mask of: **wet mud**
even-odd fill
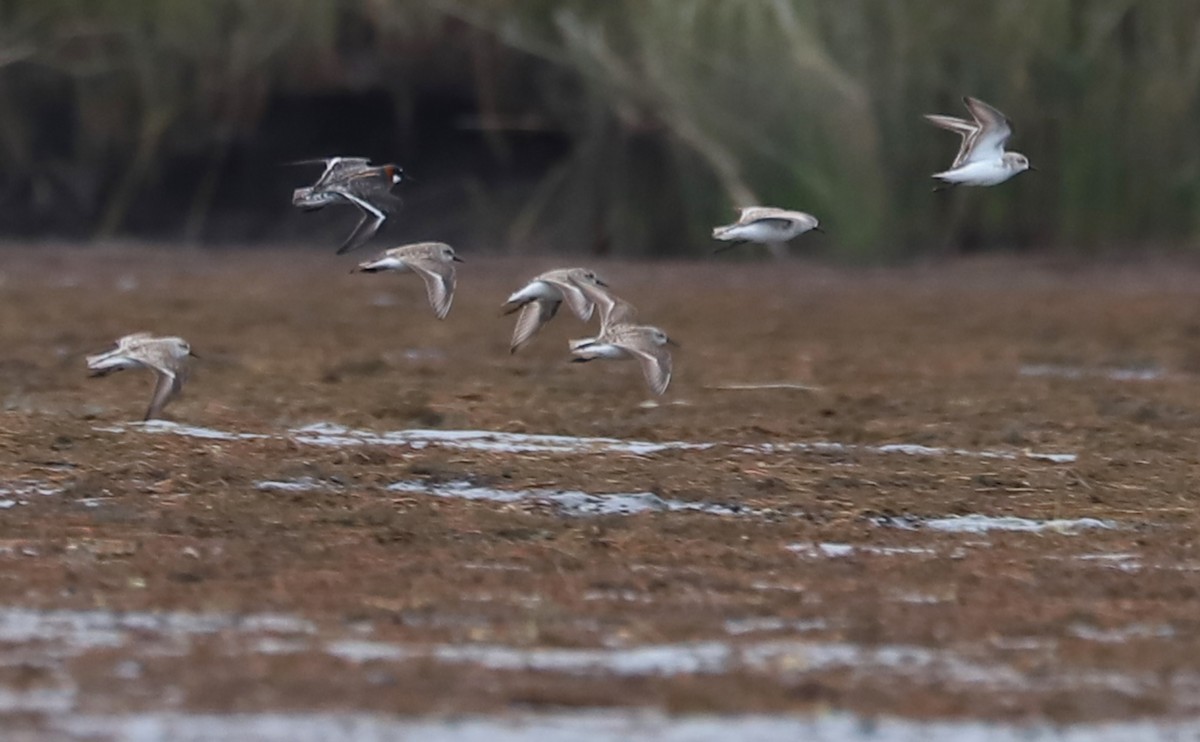
[[[304,738],[291,723],[325,724],[354,713],[368,740],[373,719],[470,715],[483,725],[518,714],[573,714],[618,709],[653,726],[697,714],[750,714],[793,735],[802,719],[893,718],[892,724],[962,724],[957,739],[981,721],[1066,724],[1133,718],[1154,726],[1200,712],[1200,564],[1195,510],[1200,412],[1200,268],[1179,264],[1092,267],[995,259],[930,268],[841,271],[810,262],[591,263],[615,289],[680,342],[669,393],[650,401],[636,363],[568,364],[565,342],[591,330],[565,312],[519,355],[508,354],[511,320],[498,306],[521,281],[561,260],[466,256],[450,317],[436,321],[415,275],[348,275],[356,257],[303,251],[11,247],[0,271],[0,719],[35,738],[117,739],[140,723],[146,739],[189,738],[184,718],[220,737],[233,713],[278,726],[277,739]],[[136,330],[183,335],[199,355],[183,396],[167,407],[165,422],[138,423],[154,383],[145,373],[86,379],[83,357]]]

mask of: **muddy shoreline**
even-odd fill
[[[516,357],[507,353],[511,322],[496,311],[513,286],[559,261],[467,258],[450,318],[436,322],[414,276],[348,276],[354,257],[299,251],[214,252],[126,247],[54,250],[6,248],[0,310],[0,416],[0,714],[33,735],[66,718],[139,714],[485,714],[614,708],[683,714],[843,713],[922,720],[1079,723],[1130,717],[1162,722],[1200,712],[1200,600],[1195,487],[1200,406],[1200,269],[1183,263],[1098,270],[991,259],[936,268],[846,271],[804,262],[594,263],[607,280],[682,344],[669,394],[649,406],[636,364],[566,364],[565,341],[585,328],[564,315]],[[81,358],[121,334],[142,329],[184,335],[203,358],[165,424],[136,425],[153,383],[141,374],[87,380]]]

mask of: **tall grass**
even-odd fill
[[[570,244],[605,245],[624,253],[686,253],[702,251],[710,225],[727,219],[736,205],[766,202],[819,214],[831,233],[826,244],[849,260],[984,247],[1054,244],[1086,250],[1145,240],[1199,246],[1200,221],[1200,4],[1186,0],[655,0],[394,0],[92,0],[11,0],[0,10],[0,178],[50,193],[69,191],[82,210],[92,209],[98,234],[120,234],[141,193],[156,181],[158,154],[183,150],[207,152],[208,169],[196,177],[187,229],[197,232],[207,213],[230,141],[251,135],[272,92],[383,87],[407,111],[416,84],[456,85],[475,97],[495,148],[505,147],[504,121],[531,121],[569,138],[570,150],[502,225],[513,246],[542,234]],[[977,95],[1005,110],[1017,124],[1012,147],[1027,154],[1041,170],[994,189],[931,194],[928,175],[949,165],[958,141],[921,120],[922,112],[961,113],[961,94]],[[69,95],[79,124],[51,162],[32,162],[27,155],[44,135],[37,100]],[[105,182],[76,182],[80,173],[112,174]]]

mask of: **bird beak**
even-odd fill
[[[666,339],[666,343],[675,347],[680,348],[682,347],[682,345],[669,337]]]
[[[1039,169],[1031,165],[1027,168],[1030,172],[1031,171],[1037,172]]]
[[[195,358],[199,359],[201,357],[193,351],[189,351],[189,356]]]
[[[461,263],[466,261],[456,255],[455,255],[451,257],[452,261]]]
[[[602,287],[608,288],[609,284],[599,278],[595,279],[596,284]]]
[[[818,226],[820,225],[812,227],[813,231],[820,232],[818,233],[826,234],[826,230],[820,226]]]

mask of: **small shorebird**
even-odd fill
[[[424,280],[430,304],[438,319],[444,319],[450,310],[456,285],[455,262],[464,262],[448,244],[437,242],[424,242],[390,248],[371,260],[360,263],[352,272],[415,272]]]
[[[935,191],[960,185],[971,186],[989,186],[1001,183],[1026,170],[1035,170],[1025,155],[1014,152],[1005,152],[1004,147],[1014,131],[1010,121],[1001,111],[978,99],[966,95],[963,100],[974,121],[946,115],[926,114],[925,118],[936,126],[959,134],[962,138],[960,149],[950,168],[931,176],[941,183]]]
[[[118,339],[113,349],[87,357],[87,366],[92,377],[104,376],[117,371],[139,367],[148,368],[155,372],[157,380],[152,399],[143,419],[150,420],[159,417],[164,407],[181,389],[186,376],[186,358],[195,355],[186,341],[178,337],[154,337],[149,333],[141,332],[124,336]]]
[[[605,328],[596,338],[571,342],[572,362],[578,363],[601,359],[627,360],[634,359],[639,361],[647,384],[653,394],[660,395],[664,393],[670,381],[672,373],[672,360],[667,345],[678,345],[661,329],[651,326],[618,323]]]
[[[317,210],[332,203],[348,203],[357,207],[362,215],[357,225],[336,252],[342,254],[362,246],[380,229],[390,210],[399,205],[399,200],[391,192],[392,187],[403,180],[403,170],[394,164],[372,166],[368,159],[356,157],[332,157],[327,159],[302,161],[292,164],[306,164],[325,163],[325,170],[313,185],[294,189],[293,204],[307,211]]]
[[[571,362],[586,362],[598,359],[614,359],[619,360],[636,359],[640,362],[645,379],[653,394],[660,395],[665,392],[672,374],[672,359],[666,345],[679,345],[662,330],[652,326],[635,324],[636,310],[631,304],[592,284],[576,283],[579,289],[600,311],[600,332],[596,337],[569,341],[569,348],[574,357]]]
[[[735,223],[713,228],[712,238],[731,243],[717,248],[715,252],[720,252],[746,242],[761,243],[776,247],[808,231],[822,231],[817,218],[805,212],[787,210],[770,207],[744,207],[739,210],[739,218]]]
[[[524,286],[512,294],[502,306],[503,314],[510,314],[520,310],[511,341],[510,353],[514,353],[531,339],[547,323],[555,316],[561,304],[565,302],[574,314],[584,321],[591,318],[595,303],[582,292],[580,287],[603,287],[608,286],[593,271],[583,268],[565,268],[548,271],[532,279]]]

